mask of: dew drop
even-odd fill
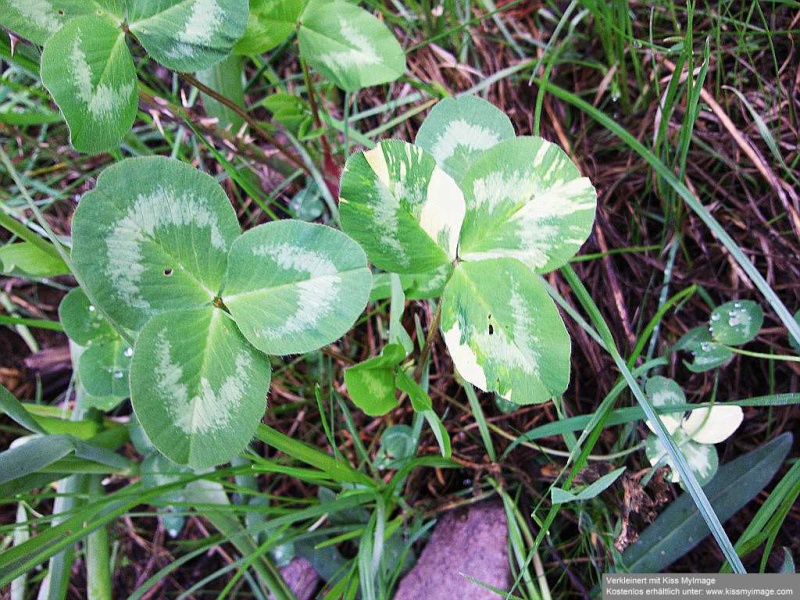
[[[734,303],[734,308],[739,309],[743,306],[742,305],[741,302],[737,302],[739,301],[735,302]]]
[[[113,377],[116,379],[122,379],[124,374],[123,373],[121,370],[117,370],[113,373]]]
[[[96,310],[95,306],[93,305],[89,305],[89,311],[91,312],[95,312]]]
[[[133,349],[129,347],[124,352],[124,356],[129,358],[132,357],[133,353]]]
[[[712,348],[711,349],[711,344],[708,342],[702,342],[701,345],[701,350],[704,352],[710,352]]]
[[[721,318],[719,314],[718,313],[714,313],[711,317],[711,321],[715,322],[719,320]]]

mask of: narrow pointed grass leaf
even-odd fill
[[[177,71],[192,72],[206,68],[226,57],[245,30],[248,16],[248,0],[137,0],[129,4],[128,19],[130,30],[153,58],[166,67]]]
[[[71,143],[80,152],[97,153],[118,148],[122,139],[132,125],[138,108],[136,71],[122,31],[105,18],[92,15],[71,20],[47,41],[42,55],[41,74],[42,81],[54,98],[69,126]]]
[[[110,316],[123,326],[138,330],[150,316],[164,311],[210,305],[221,287],[227,264],[228,250],[240,231],[234,211],[225,193],[213,178],[179,161],[158,157],[127,159],[105,170],[98,180],[96,189],[83,197],[73,218],[73,261],[92,297]]]
[[[459,244],[459,257],[469,261],[492,258],[516,258],[537,272],[546,272],[561,266],[575,254],[588,237],[594,220],[596,204],[596,191],[588,178],[583,177],[564,151],[559,147],[540,138],[520,137],[503,141],[486,151],[473,163],[462,182],[467,208]]]
[[[432,401],[426,390],[418,383],[414,380],[412,376],[401,368],[397,368],[396,384],[399,389],[407,394],[415,412],[420,413],[432,410]]]
[[[244,34],[236,43],[233,48],[234,53],[247,55],[261,54],[277,46],[288,38],[295,31],[297,22],[309,0],[251,0],[248,20]]]
[[[0,452],[0,485],[4,484],[15,479],[27,476],[40,471],[68,455],[74,451],[74,443],[65,436],[42,435],[44,436],[32,436],[13,448]]]
[[[415,138],[415,144],[431,153],[441,167],[458,182],[462,180],[469,167],[481,154],[501,141],[515,137],[515,132],[510,120],[506,114],[489,102],[477,96],[467,95],[459,98],[446,98],[436,104],[424,121]]]
[[[713,310],[710,317],[710,323],[711,335],[714,341],[727,345],[742,345],[754,339],[763,324],[764,315],[760,305],[752,301],[743,300],[729,302],[722,305]]]
[[[399,78],[406,70],[405,55],[402,48],[390,30],[383,23],[363,9],[348,3],[312,0],[302,15],[298,34],[301,56],[313,67],[327,77],[337,86],[346,91],[352,92],[362,88],[389,82]]]
[[[544,402],[566,390],[569,380],[570,338],[554,303],[535,275],[516,259],[501,258],[474,262],[462,262],[456,268],[444,291],[442,306],[441,331],[456,368],[463,378],[483,391],[493,391],[518,405]]]
[[[131,399],[139,422],[153,445],[172,461],[196,468],[204,468],[227,462],[247,445],[253,436],[264,412],[270,377],[270,362],[243,338],[230,316],[220,309],[210,306],[203,308],[163,313],[150,319],[141,331],[136,343],[131,369]]]
[[[569,502],[588,500],[594,498],[611,486],[622,474],[625,470],[625,467],[621,467],[601,477],[591,484],[587,486],[582,490],[577,492],[556,487],[551,487],[551,502],[554,504],[561,504]]]
[[[795,335],[790,333],[789,339],[791,346],[794,348],[796,352],[800,353],[800,336]],[[795,321],[800,325],[800,310],[798,310],[794,316]]]
[[[657,415],[654,408],[641,389],[627,364],[620,354],[610,330],[593,299],[575,272],[569,265],[564,265],[562,272],[600,334],[608,351],[648,420],[653,424],[656,435],[665,448],[689,494],[715,538],[725,556],[739,573],[744,573],[745,569],[723,527],[719,518],[711,506],[707,497],[690,468],[685,458],[671,438],[669,433]]]
[[[40,434],[47,434],[46,429],[42,427],[20,401],[4,386],[0,384],[0,410],[18,424],[33,433]]]
[[[78,17],[92,14],[106,16],[116,25],[120,25],[125,13],[125,0],[94,0],[90,2],[85,0],[0,0],[0,25],[9,29],[41,46],[69,20]]]
[[[370,260],[378,267],[398,273],[414,273],[438,268],[455,260],[459,233],[465,210],[463,193],[453,179],[437,166],[434,158],[422,148],[397,140],[381,141],[376,148],[355,154],[348,159],[341,179],[340,200],[340,213],[343,229],[364,247]]]
[[[245,337],[256,347],[269,354],[283,355],[308,352],[335,341],[350,329],[366,305],[372,284],[365,254],[358,245],[345,234],[326,226],[295,221],[281,221],[264,224],[246,232],[232,245],[223,299]]]
[[[71,273],[62,259],[58,256],[45,251],[38,246],[27,242],[7,244],[0,248],[0,273],[7,275],[12,275],[28,277],[52,277]]]
[[[641,535],[638,541],[631,545],[622,556],[624,568],[631,572],[656,573],[661,571],[701,542],[710,532],[707,524],[695,505],[695,501],[690,494],[683,494],[665,510]],[[715,478],[705,486],[704,491],[720,519],[727,520],[765,487],[780,468],[792,444],[792,434],[784,433],[758,448],[720,467]]]

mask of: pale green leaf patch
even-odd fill
[[[691,353],[693,358],[691,363],[684,361],[684,365],[692,372],[704,372],[726,364],[733,356],[732,351],[725,347],[713,341],[708,326],[699,326],[686,333],[673,348],[677,350],[685,350]]]
[[[135,331],[151,316],[164,311],[210,305],[220,290],[226,269],[229,248],[240,232],[235,213],[225,193],[213,178],[181,162],[159,157],[127,159],[105,170],[98,180],[96,189],[83,197],[73,218],[73,261],[93,297],[116,322]]]
[[[542,403],[564,392],[569,382],[570,338],[556,307],[543,286],[524,265],[514,259],[495,259],[475,262],[462,262],[456,268],[444,291],[442,303],[441,331],[456,368],[465,380],[485,391],[493,391],[518,404]]]
[[[254,434],[264,412],[270,377],[270,366],[267,358],[253,348],[243,337],[232,320],[223,310],[210,306],[204,308],[164,313],[154,316],[142,329],[136,343],[130,378],[133,407],[140,423],[151,442],[172,461],[198,469],[213,466],[227,461],[246,446]]]
[[[397,406],[396,389],[396,367],[406,358],[406,352],[400,344],[389,344],[383,350],[381,355],[367,360],[345,370],[344,378],[348,393],[353,403],[370,416],[382,416]]]
[[[741,407],[733,405],[726,405],[716,404],[711,407],[701,408],[691,411],[680,426],[693,441],[704,444],[714,444],[722,442],[733,434],[743,422],[743,412]]]
[[[245,30],[248,17],[248,0],[136,0],[130,4],[128,18],[130,30],[153,58],[166,67],[179,71],[192,72],[206,68],[226,57]]]
[[[335,341],[350,329],[366,305],[371,287],[371,276],[363,250],[345,234],[325,226],[295,221],[278,221],[259,226],[243,234],[233,245],[230,252],[228,273],[222,298],[246,338],[256,347],[269,354],[284,355],[308,352]]]
[[[646,394],[654,408],[665,408],[671,406],[682,405],[686,404],[686,397],[681,387],[673,380],[660,376],[654,376],[647,380],[646,387]],[[680,427],[683,415],[680,413],[664,414],[659,415],[662,422],[669,433],[672,434]],[[650,430],[656,432],[650,421],[645,421]]]
[[[78,361],[78,371],[81,383],[89,394],[96,397],[105,398],[125,398],[129,396],[129,371],[133,350],[127,342],[116,336],[116,337],[95,342],[82,353]]]
[[[75,17],[89,15],[106,16],[116,25],[121,24],[125,11],[125,0],[0,0],[0,25],[9,29],[37,44],[42,45],[69,20]]]
[[[277,46],[288,38],[294,31],[299,18],[308,3],[308,0],[251,0],[248,22],[243,36],[234,46],[233,51],[238,54],[250,55],[263,53]]]
[[[73,18],[47,41],[42,57],[41,73],[42,81],[57,103],[69,127],[71,144],[79,151],[94,153],[116,148],[133,123],[137,110],[137,90],[136,71],[125,41],[125,33],[106,18],[95,16]]]
[[[588,178],[582,177],[565,152],[555,145],[540,138],[519,137],[503,141],[486,151],[472,164],[462,183],[467,209],[460,240],[459,257],[465,260],[480,260],[505,257],[518,259],[537,273],[548,272],[563,265],[575,254],[591,232],[596,206],[596,191]]]
[[[59,307],[59,318],[68,337],[81,346],[89,347],[98,340],[111,339],[119,336],[102,314],[89,300],[81,288],[74,288],[62,300]]]
[[[506,114],[486,100],[476,96],[467,95],[459,98],[446,98],[437,103],[430,112],[417,133],[415,143],[432,154],[438,163],[451,177],[460,182],[465,175],[470,165],[485,151],[506,139],[515,137],[514,128]]]
[[[312,0],[302,15],[298,35],[301,54],[310,65],[327,77],[341,89],[352,92],[361,88],[393,81],[404,73],[406,68],[405,57],[403,50],[389,29],[379,20],[361,8],[345,2],[327,2],[323,0]]]
[[[712,479],[718,468],[718,455],[714,446],[709,444],[702,444],[692,441],[682,430],[678,430],[673,437],[678,448],[683,454],[691,470],[700,484],[704,485]],[[648,459],[652,465],[669,466],[670,470],[669,480],[675,483],[680,481],[679,473],[668,454],[666,448],[658,437],[650,434],[647,439],[645,449]]]
[[[340,213],[343,229],[364,247],[371,261],[380,268],[399,273],[412,273],[436,269],[453,262],[456,257],[459,234],[466,209],[462,192],[453,179],[437,166],[434,158],[420,147],[401,141],[391,140],[381,142],[374,149],[352,155],[348,160],[341,178],[340,199]]]
[[[717,342],[727,345],[739,345],[749,342],[756,336],[762,325],[764,317],[762,308],[758,303],[746,300],[727,302],[713,310],[710,317],[711,336]]]

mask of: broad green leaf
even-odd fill
[[[66,436],[60,435],[35,435],[24,438],[17,438],[15,446],[0,453],[0,485],[4,484],[15,479],[26,476],[46,468],[74,451],[75,446],[72,440]]]
[[[268,354],[284,355],[309,352],[337,340],[349,330],[365,307],[371,287],[371,276],[364,253],[359,246],[344,234],[327,226],[287,220],[268,223],[250,230],[237,239],[231,249],[223,300],[243,334],[255,346]]]
[[[343,90],[352,92],[361,88],[393,81],[402,76],[406,68],[405,55],[400,45],[390,30],[379,20],[361,8],[345,2],[327,2],[313,1],[303,13],[298,34],[301,56],[311,65]]]
[[[210,305],[221,287],[226,268],[229,248],[240,231],[234,210],[223,190],[212,177],[178,161],[160,157],[127,159],[106,169],[98,180],[96,189],[83,197],[73,218],[73,262],[94,298],[115,321],[135,331],[151,316],[164,311]]]
[[[799,340],[790,334],[789,338],[791,346],[800,354],[800,340]],[[795,320],[800,324],[800,309],[794,315]]]
[[[444,291],[441,324],[444,339],[457,370],[464,379],[484,391],[493,391],[518,404],[541,403],[564,392],[569,382],[570,362],[570,338],[556,307],[544,287],[524,265],[514,259],[495,259],[472,263],[462,262],[456,268]]]
[[[693,441],[703,444],[714,444],[722,442],[733,434],[743,421],[743,412],[741,407],[734,405],[726,405],[716,404],[709,408],[699,408],[692,411],[684,420],[681,426],[683,430]]]
[[[465,175],[469,167],[482,153],[503,140],[515,137],[515,132],[510,120],[505,113],[487,101],[477,96],[468,95],[457,98],[446,98],[436,104],[422,124],[415,139],[415,143],[432,154],[438,163],[451,177],[460,182]]]
[[[60,108],[69,127],[71,144],[79,151],[91,153],[101,152],[117,148],[125,134],[130,130],[137,112],[137,88],[136,71],[122,30],[116,27],[106,18],[92,15],[71,20],[47,41],[42,55],[41,78]]]
[[[103,315],[91,303],[83,291],[79,288],[73,288],[62,300],[59,307],[59,318],[68,337],[80,346],[91,346],[94,341],[104,339],[110,339],[118,337],[117,333],[111,326]]]
[[[711,444],[696,443],[680,428],[672,437],[683,454],[691,470],[697,479],[701,486],[706,484],[716,473],[718,466],[718,457],[715,447]],[[666,448],[658,437],[652,434],[646,439],[645,452],[651,464],[662,466],[666,465],[670,467],[670,481],[675,483],[681,480],[677,469],[668,455]]]
[[[757,334],[763,323],[763,310],[760,305],[752,301],[743,300],[725,303],[713,310],[710,319],[711,337],[717,342],[727,345],[740,345],[751,341]]]
[[[503,141],[486,151],[473,163],[462,182],[467,208],[460,241],[459,257],[470,261],[503,257],[516,258],[538,273],[548,272],[565,264],[579,249],[591,232],[596,206],[596,192],[589,179],[581,176],[578,170],[561,148],[540,138],[520,137]]]
[[[704,372],[726,364],[734,356],[730,350],[712,341],[711,334],[706,326],[699,326],[686,333],[675,345],[674,350],[685,350],[691,352],[693,359],[691,363],[684,361],[685,366],[692,372]]]
[[[364,247],[371,261],[380,268],[397,273],[414,273],[431,270],[453,262],[456,257],[459,233],[465,212],[464,196],[454,180],[436,165],[435,159],[421,148],[398,140],[381,141],[375,149],[355,154],[348,159],[341,178],[340,199],[340,213],[343,229]]]
[[[125,0],[0,0],[0,26],[8,28],[35,43],[41,45],[70,19],[80,16],[91,15],[104,16],[110,19],[116,25],[121,24],[125,11]]]
[[[622,474],[626,470],[625,467],[621,467],[602,476],[579,492],[575,492],[556,487],[551,488],[551,499],[553,504],[587,500],[594,498],[611,486]]]
[[[52,277],[71,273],[69,269],[60,257],[47,252],[34,244],[27,242],[8,244],[0,248],[0,272],[7,275],[15,275],[41,277]]]
[[[98,397],[109,397],[124,398],[129,396],[129,369],[133,351],[129,344],[117,336],[115,339],[104,340],[94,343],[83,352],[78,361],[78,370],[81,383],[89,394]]]
[[[684,393],[680,386],[673,380],[660,376],[654,376],[647,380],[646,387],[646,393],[653,407],[657,409],[672,406],[686,404],[686,398]],[[682,412],[677,412],[673,414],[665,414],[660,417],[662,422],[669,433],[672,434],[680,427],[683,414]],[[647,426],[654,434],[656,432],[649,420],[645,422]]]
[[[152,57],[161,64],[176,71],[191,72],[206,68],[226,57],[231,51],[235,43],[244,33],[248,17],[248,0],[136,0],[130,3],[128,16],[129,28]]]
[[[670,504],[651,526],[642,533],[638,541],[631,545],[623,555],[623,563],[631,573],[657,573],[699,544],[710,533],[709,529],[690,495],[686,493]],[[703,489],[721,522],[725,522],[766,486],[780,468],[792,445],[792,434],[784,433],[761,447],[721,466],[716,477]]]
[[[406,352],[400,344],[389,344],[383,350],[381,355],[367,360],[345,370],[344,377],[348,392],[353,403],[370,416],[382,416],[397,406],[395,375],[397,366],[406,358]]]
[[[272,49],[284,41],[294,32],[298,20],[309,0],[250,0],[250,10],[246,28],[243,36],[234,46],[233,51],[238,54],[260,54]]]
[[[264,412],[270,377],[270,366],[266,357],[253,349],[241,335],[231,318],[221,309],[207,307],[196,309],[163,313],[151,318],[142,329],[137,340],[130,374],[132,401],[139,422],[153,445],[172,461],[199,469],[227,462],[247,445],[253,436]]]

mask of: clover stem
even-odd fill
[[[431,351],[433,345],[438,335],[439,325],[441,317],[442,307],[441,299],[436,307],[434,314],[428,328],[428,333],[423,347],[420,352],[419,360],[414,372],[414,380],[418,382]]]

